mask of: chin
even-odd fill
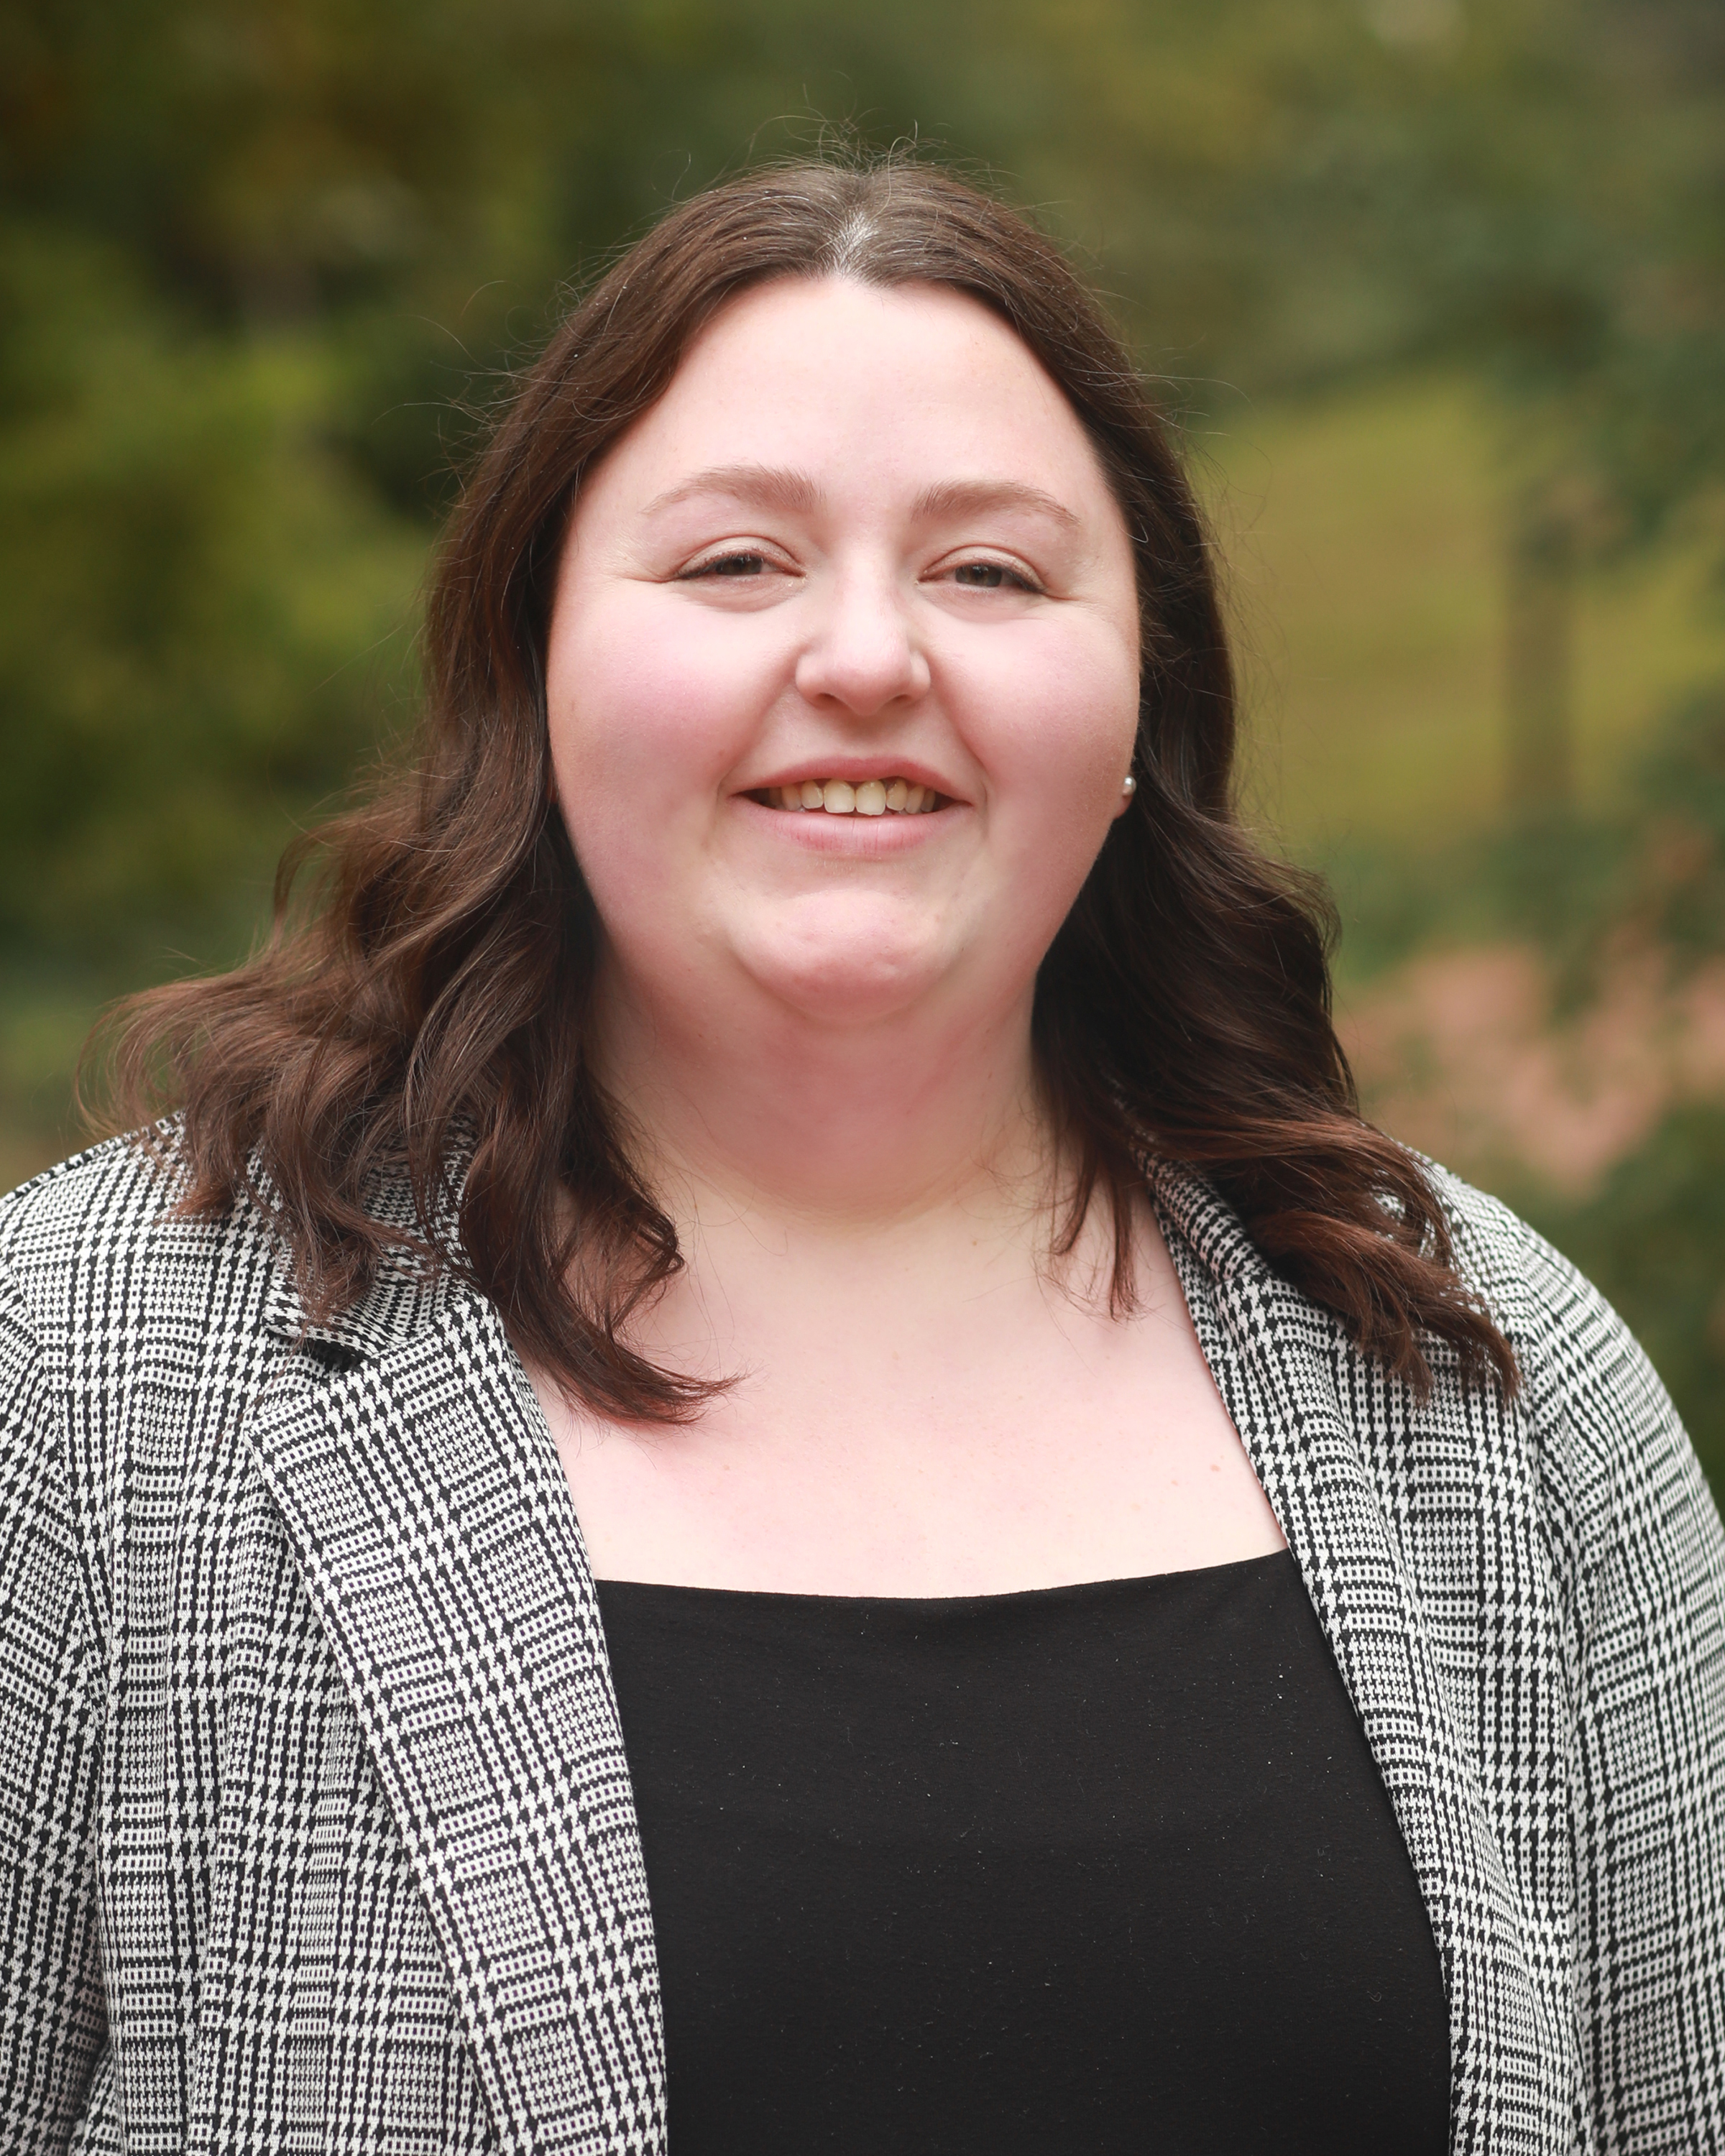
[[[732,953],[744,972],[764,991],[790,1008],[851,1024],[866,1023],[908,1007],[937,986],[958,955],[943,908],[853,891],[768,905],[732,920]]]
[[[830,950],[815,954],[804,947],[792,952],[748,953],[745,968],[760,988],[783,1005],[821,1024],[849,1029],[864,1027],[891,1019],[912,1008],[938,984],[942,971],[927,951],[896,955],[878,948]]]

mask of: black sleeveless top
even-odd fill
[[[1445,1996],[1425,1907],[1382,1783],[1294,1565],[1287,1553],[1204,1570],[1013,1594],[922,1600],[767,1594],[602,1581],[598,1589],[643,1838],[664,1992],[671,2156],[1102,2156],[1205,2152],[1440,2156],[1448,2145],[1449,2040]]]

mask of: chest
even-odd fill
[[[907,1338],[860,1315],[851,1332],[832,1342],[783,1334],[750,1342],[736,1383],[690,1426],[644,1434],[577,1417],[548,1383],[537,1387],[598,1577],[683,1582],[748,1591],[940,1595],[1004,1593],[1086,1579],[1137,1576],[1251,1558],[1282,1548],[1281,1531],[1176,1299],[1121,1322],[1040,1306],[1015,1329],[957,1308],[932,1333]]]

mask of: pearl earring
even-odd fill
[[[1137,782],[1134,775],[1128,773],[1122,783],[1122,791],[1128,799],[1136,793]]]

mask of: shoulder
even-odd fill
[[[198,1335],[256,1319],[280,1268],[280,1243],[262,1205],[244,1199],[213,1218],[186,1216],[177,1209],[185,1185],[177,1121],[169,1120],[152,1130],[107,1140],[54,1167],[0,1199],[0,1269],[21,1322],[28,1325],[49,1370],[67,1379],[94,1358],[110,1376],[135,1361],[144,1342],[169,1348],[177,1339],[189,1349]]]
[[[110,1267],[146,1240],[154,1222],[171,1209],[175,1199],[171,1161],[157,1155],[140,1137],[110,1139],[49,1168],[0,1199],[0,1272],[7,1279],[14,1306],[44,1335],[59,1332],[80,1277],[87,1277],[93,1262]]]
[[[297,1264],[267,1166],[254,1155],[247,1185],[231,1201],[208,1213],[182,1209],[190,1179],[177,1117],[106,1142],[50,1169],[0,1199],[0,1279],[21,1323],[33,1335],[47,1379],[67,1394],[113,1400],[143,1388],[153,1397],[203,1398],[280,1346],[322,1341],[343,1352],[372,1357],[404,1343],[436,1317],[451,1294],[454,1270],[435,1241],[447,1224],[423,1227],[405,1173],[381,1170],[367,1194],[367,1209],[387,1237],[373,1274],[352,1301],[325,1318],[311,1315],[300,1292]],[[451,1164],[450,1187],[459,1184],[459,1161]]]
[[[163,1165],[134,1142],[117,1140],[97,1146],[42,1173],[0,1199],[0,1428],[3,1428],[5,1472],[0,1478],[0,1540],[7,1553],[6,1599],[14,1609],[54,1608],[64,1622],[66,1595],[88,1612],[85,1630],[100,1639],[112,1613],[110,1572],[100,1553],[100,1495],[114,1481],[105,1456],[86,1460],[78,1441],[80,1422],[110,1424],[105,1412],[80,1416],[77,1404],[92,1396],[91,1369],[112,1362],[115,1340],[137,1334],[115,1281],[136,1278],[136,1257],[151,1222],[173,1203]]]
[[[129,1265],[172,1214],[180,1184],[177,1127],[170,1122],[149,1133],[137,1132],[106,1141],[52,1167],[0,1199],[0,1263],[27,1301],[51,1322],[57,1291],[95,1264],[107,1271]]]
[[[1305,1415],[1338,1415],[1386,1507],[1443,1578],[1471,1563],[1466,1546],[1487,1517],[1504,1531],[1532,1529],[1555,1572],[1585,1601],[1584,1584],[1640,1544],[1653,1572],[1678,1561],[1692,1580],[1725,1602],[1725,1535],[1699,1464],[1666,1389],[1625,1322],[1579,1270],[1511,1209],[1430,1161],[1420,1162],[1450,1224],[1458,1271],[1510,1342],[1521,1381],[1512,1399],[1494,1380],[1471,1378],[1446,1342],[1425,1342],[1435,1383],[1424,1395],[1358,1345],[1343,1319],[1282,1280],[1205,1178],[1162,1165],[1153,1184],[1206,1349],[1235,1415],[1250,1408],[1241,1387],[1255,1368],[1276,1395],[1268,1409],[1278,1431],[1295,1425],[1291,1386]]]
[[[174,1204],[177,1178],[177,1127],[170,1121],[151,1132],[138,1132],[103,1141],[48,1168],[0,1198],[0,1256],[18,1272],[28,1275],[93,1238],[141,1229]]]
[[[1517,1348],[1534,1354],[1542,1364],[1553,1353],[1616,1358],[1634,1342],[1609,1304],[1566,1258],[1508,1206],[1434,1162],[1421,1160],[1423,1167],[1447,1218],[1455,1245],[1458,1269]]]
[[[1450,1224],[1459,1271],[1491,1313],[1515,1352],[1521,1379],[1520,1396],[1510,1422],[1528,1449],[1553,1523],[1574,1535],[1586,1564],[1640,1543],[1661,1553],[1660,1568],[1679,1561],[1725,1596],[1725,1546],[1716,1504],[1674,1405],[1656,1373],[1626,1324],[1597,1289],[1553,1245],[1506,1206],[1439,1167],[1427,1168]],[[1440,1374],[1440,1394],[1460,1381]]]
[[[228,1434],[240,1425],[280,1358],[276,1310],[283,1297],[280,1244],[262,1206],[244,1199],[211,1218],[186,1217],[177,1208],[185,1187],[176,1125],[166,1122],[150,1133],[110,1140],[65,1162],[0,1199],[0,1412],[14,1486],[0,1492],[0,1512],[39,1533],[50,1511],[82,1571],[94,1636],[105,1641],[117,1620],[118,1553],[135,1531],[171,1536],[198,1506]]]
[[[1625,1322],[1596,1288],[1551,1244],[1503,1204],[1433,1163],[1426,1169],[1450,1225],[1460,1274],[1491,1312],[1517,1353],[1525,1409],[1538,1420],[1568,1419],[1580,1430],[1604,1432],[1635,1424],[1676,1424],[1676,1413],[1658,1377]]]

